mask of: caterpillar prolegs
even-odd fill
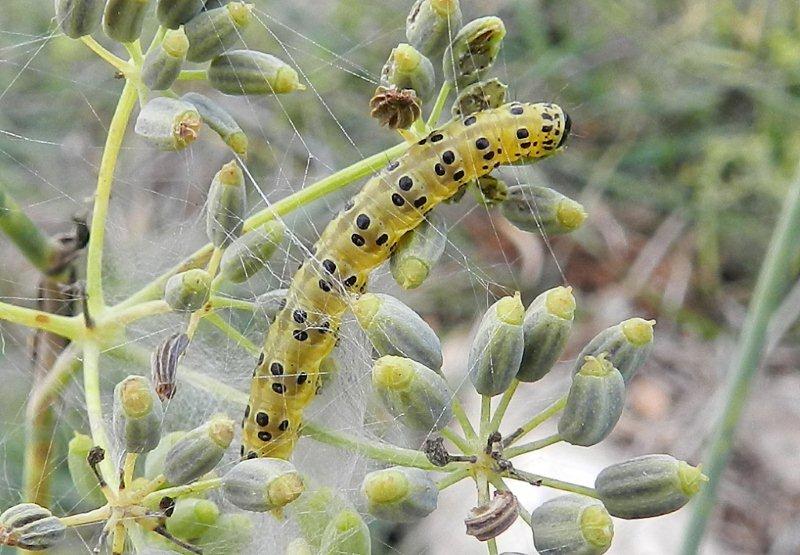
[[[563,145],[570,131],[570,119],[559,106],[547,103],[528,104],[515,102],[450,122],[410,147],[408,151],[367,182],[361,191],[346,205],[345,210],[327,225],[313,249],[314,255],[303,263],[292,280],[284,306],[269,329],[253,378],[249,402],[244,415],[242,456],[288,458],[293,450],[301,423],[302,411],[315,395],[321,362],[334,347],[341,317],[348,305],[350,295],[364,292],[369,272],[388,258],[394,245],[405,233],[419,225],[428,211],[457,192],[462,185],[489,173],[501,164],[510,164],[522,158],[541,158],[551,155]]]

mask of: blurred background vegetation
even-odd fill
[[[800,149],[800,5],[794,0],[684,0],[490,1],[462,0],[466,20],[491,13],[503,17],[509,33],[494,75],[507,82],[513,99],[554,101],[565,107],[575,121],[569,150],[553,161],[529,169],[506,171],[506,179],[544,183],[581,200],[591,216],[585,228],[573,237],[545,241],[511,229],[470,200],[447,208],[458,222],[450,231],[450,256],[427,285],[406,298],[449,340],[458,345],[489,298],[475,286],[488,283],[492,294],[520,288],[526,297],[565,280],[577,289],[580,322],[571,354],[598,330],[634,313],[659,319],[656,356],[635,383],[627,416],[612,438],[623,452],[668,451],[688,460],[699,460],[716,407],[723,373],[785,190],[796,169]],[[259,19],[244,35],[248,46],[274,53],[299,67],[311,86],[306,94],[276,99],[226,99],[226,103],[250,134],[250,170],[270,202],[398,140],[368,117],[367,105],[388,52],[403,39],[404,20],[411,2],[255,0]],[[53,34],[51,1],[4,0],[0,13],[0,177],[35,221],[52,234],[68,229],[71,215],[88,210],[106,128],[122,82],[81,44]],[[772,354],[746,418],[713,526],[716,541],[728,553],[763,553],[792,534],[800,501],[798,339],[796,328]],[[112,203],[110,268],[113,294],[121,298],[203,242],[200,221],[207,179],[229,154],[209,140],[180,155],[154,154],[132,136],[127,142]],[[18,501],[24,405],[29,384],[24,330],[3,324],[2,411],[0,506]],[[0,297],[31,306],[35,273],[6,241],[1,241]],[[296,220],[295,233],[311,237],[338,198]],[[263,208],[264,200],[253,190],[251,210]],[[61,467],[55,491],[68,492]],[[59,502],[71,507],[75,500],[65,494]]]

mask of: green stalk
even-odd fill
[[[104,425],[100,392],[99,367],[100,350],[97,344],[93,342],[88,342],[83,346],[84,392],[87,414],[89,421],[91,435],[94,445],[100,446],[106,452],[107,456],[100,464],[104,479],[110,484],[116,484],[117,476],[113,469],[110,454],[108,441]]]
[[[83,43],[102,59],[111,65],[123,74],[127,74],[133,67],[127,62],[118,57],[109,51],[89,35],[80,38]]]
[[[216,327],[245,350],[252,356],[256,357],[260,354],[261,350],[258,346],[253,343],[233,326],[220,317],[218,314],[210,313],[204,316],[202,320]]]
[[[210,299],[211,305],[213,309],[226,309],[226,308],[242,310],[255,313],[258,308],[254,302],[248,301],[242,299],[220,296],[216,296],[212,295]]]
[[[528,483],[537,486],[542,486],[587,496],[597,499],[599,498],[595,489],[593,488],[572,483],[515,469],[503,473],[503,476]]]
[[[493,416],[489,425],[489,431],[490,433],[498,430],[504,416],[512,398],[520,383],[519,380],[515,379],[510,386],[504,393],[498,406]]]
[[[557,432],[540,440],[535,441],[505,450],[504,453],[505,457],[509,459],[537,450],[547,447],[561,441],[561,437]]]
[[[453,84],[446,80],[442,85],[436,99],[430,115],[427,121],[427,126],[432,127],[437,124],[441,116],[444,106],[449,95],[453,88]]]
[[[452,407],[453,413],[468,441],[475,441],[477,437],[476,433],[469,420],[463,407],[457,398],[454,398],[452,402]]]
[[[158,501],[164,497],[176,497],[189,494],[196,494],[220,487],[222,483],[222,478],[212,478],[204,480],[198,481],[189,484],[161,489],[147,495],[142,502],[143,505],[147,506]]]
[[[44,274],[49,274],[58,254],[58,250],[54,242],[47,237],[21,209],[8,192],[5,184],[0,183],[0,230],[6,234],[29,262]]]
[[[439,432],[443,437],[447,439],[452,443],[464,454],[469,454],[471,451],[469,444],[462,438],[457,434],[448,428],[443,428]]]
[[[105,306],[102,285],[102,260],[107,216],[114,175],[119,154],[131,113],[137,100],[136,86],[130,81],[126,81],[111,122],[100,166],[90,231],[90,238],[87,251],[86,286],[87,300],[89,310],[93,317],[99,316]]]
[[[25,326],[29,328],[41,330],[71,339],[79,339],[83,334],[83,325],[81,321],[73,317],[69,317],[57,315],[37,310],[0,302],[0,319]]]
[[[534,429],[554,416],[563,409],[566,404],[567,398],[567,394],[556,401],[537,414],[506,438],[503,446],[508,447]]]
[[[465,468],[450,473],[446,476],[437,482],[437,489],[441,491],[453,485],[470,476],[471,470],[470,468]]]
[[[768,324],[792,280],[796,277],[793,265],[797,255],[797,246],[800,242],[800,177],[796,177],[783,203],[783,208],[778,222],[774,230],[766,256],[762,263],[758,279],[745,322],[737,342],[739,347],[730,367],[728,389],[725,406],[716,426],[704,471],[709,480],[695,499],[693,516],[682,549],[684,555],[697,554],[710,515],[714,507],[719,483],[723,472],[729,460],[736,428],[749,393],[753,378],[759,368],[766,338]]]

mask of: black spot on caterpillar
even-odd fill
[[[336,345],[340,320],[352,293],[364,290],[369,273],[388,258],[398,239],[423,221],[425,212],[456,193],[463,183],[485,175],[500,164],[510,164],[522,158],[542,158],[553,154],[563,144],[570,130],[570,120],[560,107],[548,103],[526,104],[516,102],[450,122],[410,147],[404,155],[389,164],[383,172],[371,178],[347,206],[346,210],[329,223],[316,243],[313,258],[305,262],[295,274],[286,297],[286,303],[269,329],[263,350],[265,354],[253,378],[249,402],[243,425],[243,452],[248,456],[289,458],[296,443],[304,409],[314,396],[318,385],[320,363]],[[327,333],[307,333],[321,328]]]

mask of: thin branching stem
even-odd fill
[[[89,35],[80,38],[83,43],[102,59],[124,74],[128,73],[133,68],[129,63],[115,55],[105,48]]]
[[[217,488],[222,485],[222,478],[211,478],[204,480],[197,481],[189,484],[160,489],[145,496],[142,502],[143,505],[147,506],[158,501],[164,497],[174,497],[197,494]]]
[[[542,439],[504,450],[504,456],[509,459],[531,452],[550,446],[562,440],[559,434],[555,433]]]
[[[252,356],[257,357],[261,351],[259,347],[252,342],[233,326],[227,322],[216,313],[208,313],[203,319],[206,323],[213,325],[245,350]]]
[[[111,516],[111,508],[108,504],[104,506],[94,510],[87,512],[59,518],[63,524],[68,527],[76,527],[105,521]]]
[[[464,468],[450,473],[446,476],[438,481],[436,485],[438,490],[441,491],[469,477],[472,471],[468,468]]]
[[[110,453],[109,446],[104,424],[101,400],[99,372],[99,362],[100,350],[97,344],[91,341],[85,343],[83,353],[84,385],[84,394],[91,435],[94,445],[101,447],[106,453]],[[108,456],[100,464],[104,479],[110,483],[115,483],[118,478]]]
[[[566,406],[567,396],[565,395],[534,416],[527,422],[517,429],[504,440],[504,447],[508,447],[531,431],[557,414]]]
[[[477,435],[465,412],[463,407],[457,398],[453,398],[452,403],[452,409],[455,417],[465,435],[467,440],[473,442],[477,439]]]
[[[78,339],[82,336],[84,327],[80,319],[73,317],[62,316],[23,307],[7,303],[0,302],[0,319],[25,326],[29,328],[41,330],[74,340]]]
[[[508,407],[520,383],[516,378],[504,393],[498,405],[489,425],[489,432],[498,431],[499,426],[502,421]]]
[[[453,431],[448,428],[444,428],[438,431],[442,436],[448,440],[460,450],[464,454],[468,454],[472,452],[472,450],[466,440]]]
[[[427,121],[427,126],[432,127],[437,125],[443,111],[446,102],[453,88],[453,84],[449,81],[445,81],[442,85],[436,99],[430,115]]]
[[[598,499],[597,491],[593,488],[572,483],[516,469],[503,472],[503,476],[528,483],[537,486],[542,486],[587,496]]]

